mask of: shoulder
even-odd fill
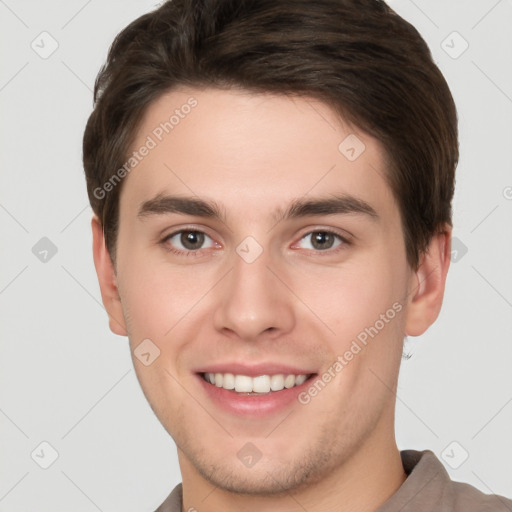
[[[512,500],[505,497],[494,494],[485,494],[469,484],[451,481],[451,492],[453,495],[454,512],[460,512],[476,511],[479,512],[512,512]]]
[[[180,483],[174,488],[170,494],[165,500],[154,512],[181,512],[182,508],[182,484]]]
[[[392,512],[399,510],[406,512],[512,512],[512,500],[495,494],[485,494],[469,484],[452,481],[445,468],[441,462],[431,450],[420,451],[412,450],[405,450],[400,452],[405,473],[408,475],[406,480],[391,498],[379,508],[377,512]]]

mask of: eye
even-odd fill
[[[297,245],[301,248],[319,251],[324,251],[335,248],[343,244],[349,245],[349,242],[345,238],[338,234],[330,231],[322,230],[318,230],[309,233],[302,237]]]
[[[182,253],[192,252],[208,248],[215,247],[216,245],[210,237],[203,232],[195,230],[181,230],[165,237],[162,242],[168,249],[179,254]]]

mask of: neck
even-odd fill
[[[215,486],[206,480],[199,474],[179,449],[178,453],[183,482],[183,512],[203,508],[211,512],[236,512],[257,510],[279,512],[305,511],[314,512],[374,512],[395,493],[407,477],[403,469],[400,454],[393,435],[387,439],[370,439],[353,455],[341,465],[337,466],[317,481],[280,495],[258,496],[237,494]]]

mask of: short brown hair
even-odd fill
[[[107,193],[97,193],[125,162],[140,121],[148,106],[160,96],[178,86],[230,88],[241,88],[251,91],[311,97],[323,101],[345,120],[379,140],[385,149],[387,158],[387,180],[400,209],[408,263],[415,269],[432,236],[446,224],[451,225],[451,208],[458,157],[458,136],[456,107],[445,79],[433,61],[429,48],[416,29],[393,11],[383,0],[171,0],[134,21],[118,34],[109,51],[107,61],[98,74],[94,92],[95,106],[86,126],[83,143],[83,160],[90,204],[102,223],[106,244],[114,264],[119,220],[119,200],[122,182]]]

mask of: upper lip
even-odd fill
[[[291,375],[310,375],[315,373],[314,371],[301,367],[282,364],[271,362],[266,363],[250,364],[251,365],[232,362],[234,363],[219,363],[206,365],[195,370],[196,373],[229,373],[237,375],[243,375],[253,377],[264,375],[274,375],[278,374]]]

